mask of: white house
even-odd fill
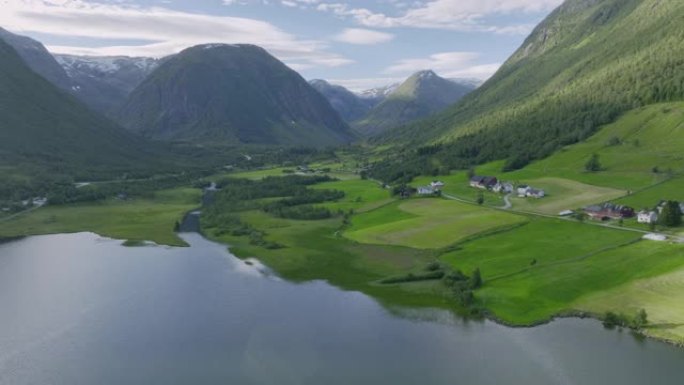
[[[417,191],[418,195],[433,195],[437,190],[430,186],[420,186],[422,187],[418,187]]]
[[[440,189],[445,186],[445,183],[441,181],[433,181],[432,183],[431,181],[430,187],[432,187],[434,189]]]
[[[545,195],[545,194],[544,190],[539,189],[529,188],[526,194],[527,197],[539,198],[543,198]]]
[[[520,185],[519,187],[518,185],[517,191],[518,197],[519,197],[523,198],[527,196],[527,194],[530,189],[530,187],[526,185]]]
[[[654,211],[647,211],[645,210],[638,213],[637,218],[638,223],[644,223],[648,224],[655,223],[658,219],[658,214]]]

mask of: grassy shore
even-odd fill
[[[187,245],[173,231],[175,222],[181,219],[185,213],[199,206],[201,191],[197,189],[185,188],[170,189],[156,192],[152,198],[143,199],[121,200],[111,199],[103,202],[57,206],[47,206],[9,220],[0,222],[0,236],[5,237],[89,231],[113,238],[127,240],[130,245],[144,241],[152,241],[162,245],[181,246]]]

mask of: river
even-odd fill
[[[208,241],[197,234],[182,234],[191,247],[177,248],[154,246],[126,248],[120,242],[89,233],[31,237],[0,245],[0,384],[101,384],[412,384],[578,384],[681,384],[684,377],[684,350],[660,342],[635,338],[627,331],[605,330],[594,320],[565,319],[530,329],[509,328],[489,322],[465,322],[444,310],[386,309],[364,294],[339,290],[322,281],[292,284],[232,256],[225,247]]]

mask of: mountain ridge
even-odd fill
[[[260,47],[248,44],[204,44],[189,48],[165,61],[133,91],[127,101],[117,114],[119,121],[130,130],[154,139],[194,141],[221,141],[246,144],[302,145],[323,146],[350,142],[354,137],[347,125],[324,97],[310,86],[301,76]]]

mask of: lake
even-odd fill
[[[251,266],[231,255],[225,246],[207,241],[198,234],[182,234],[191,247],[175,248],[153,246],[126,248],[120,242],[88,233],[32,237],[0,245],[0,384],[101,384],[472,384],[681,384],[684,373],[684,350],[657,341],[638,339],[626,331],[606,330],[595,320],[565,319],[530,329],[509,328],[489,322],[466,322],[444,310],[386,309],[363,293],[342,291],[321,281],[298,284],[283,281],[257,264]]]

